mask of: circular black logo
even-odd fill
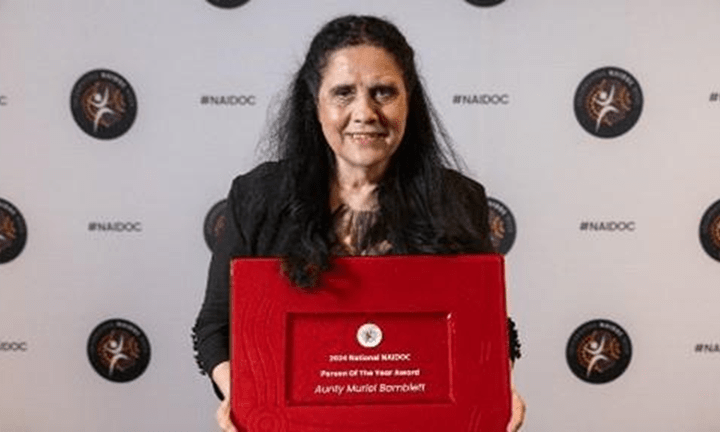
[[[514,242],[516,237],[516,225],[515,220],[508,207],[498,200],[493,198],[488,198],[488,210],[491,242],[496,251],[502,254],[507,254]]]
[[[150,360],[150,345],[148,339],[140,328],[134,324],[124,319],[112,319],[103,322],[94,329],[89,338],[87,348],[89,359],[95,371],[103,377],[114,382],[126,382],[134,380],[144,372]]]
[[[245,4],[250,0],[206,0],[211,4],[217,7],[225,9],[229,9],[238,7]]]
[[[211,251],[213,251],[218,240],[224,231],[227,221],[225,214],[227,204],[227,200],[222,200],[214,205],[210,210],[207,215],[204,222],[204,237],[207,244]]]
[[[597,384],[606,383],[615,379],[625,371],[629,364],[632,352],[630,340],[625,331],[617,324],[609,320],[597,319],[588,322],[579,327],[572,335],[567,345],[566,352],[566,357],[569,367],[576,376],[584,381]]]
[[[720,261],[720,200],[718,200],[707,209],[702,218],[700,226],[700,241],[705,251],[713,258]]]
[[[484,7],[497,5],[503,2],[505,0],[465,0],[469,3],[475,6],[484,6]]]
[[[623,134],[632,128],[639,119],[643,104],[643,97],[641,89],[636,79],[628,72],[618,68],[606,67],[595,70],[583,79],[576,92],[574,102],[575,115],[579,122],[586,131],[595,136],[603,138],[612,138]]]
[[[0,264],[8,262],[17,257],[22,251],[25,245],[27,237],[27,231],[25,221],[18,209],[9,202],[0,198]]]
[[[137,103],[134,91],[128,82],[117,73],[107,70],[98,69],[88,72],[79,79],[73,88],[71,96],[71,108],[74,119],[81,129],[91,136],[101,139],[112,139],[118,137],[126,132],[134,122],[137,111]]]

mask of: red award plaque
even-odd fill
[[[510,413],[509,362],[503,260],[501,255],[465,255],[457,256],[410,256],[348,257],[333,260],[333,269],[323,274],[318,287],[310,293],[291,286],[281,272],[278,258],[241,258],[232,262],[231,375],[231,410],[235,423],[249,432],[416,432],[505,431]]]

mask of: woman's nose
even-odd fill
[[[374,100],[368,95],[363,95],[356,98],[355,103],[353,107],[352,118],[353,121],[359,123],[371,123],[378,120],[377,108]]]

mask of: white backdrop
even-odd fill
[[[26,350],[0,350],[0,431],[214,431],[215,397],[193,362],[189,331],[201,302],[210,253],[203,239],[203,221],[210,207],[226,195],[231,179],[263,159],[256,150],[270,105],[299,64],[311,36],[326,20],[344,13],[369,13],[389,17],[402,29],[417,52],[422,75],[470,173],[511,210],[517,223],[517,239],[507,255],[511,314],[520,326],[524,355],[515,368],[515,380],[529,407],[525,431],[720,431],[720,352],[695,346],[719,344],[720,264],[702,249],[697,235],[702,214],[720,197],[720,106],[710,95],[720,90],[720,2],[709,0],[677,2],[645,0],[511,0],[492,8],[477,8],[461,0],[304,1],[254,0],[237,9],[219,9],[203,1],[40,1],[0,0],[0,197],[21,210],[28,228],[27,244],[18,258],[0,265],[0,342],[25,344]],[[615,139],[598,139],[581,128],[572,110],[575,91],[586,74],[606,65],[628,70],[638,81],[644,94],[643,112],[634,128]],[[128,132],[114,140],[97,140],[77,127],[69,107],[71,89],[82,74],[102,67],[121,74],[132,86],[138,99],[138,116]],[[573,330],[595,318],[612,320],[626,330],[634,349],[626,372],[607,384],[588,384],[571,373],[564,352]],[[107,318],[125,318],[143,329],[153,350],[148,369],[133,382],[115,383],[98,376],[87,359],[86,346],[91,330]],[[508,94],[507,105],[453,104],[453,95]],[[255,106],[202,105],[202,96],[254,95]],[[581,222],[633,221],[635,231],[580,231]],[[91,222],[140,222],[141,232],[89,231]]]

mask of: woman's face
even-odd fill
[[[402,71],[391,54],[382,48],[368,45],[360,45],[339,49],[331,54],[323,74],[318,94],[318,116],[325,137],[335,155],[337,169],[342,173],[361,171],[372,176],[381,176],[401,141],[405,130],[408,108],[408,98]]]

